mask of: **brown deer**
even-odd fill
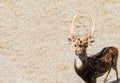
[[[95,42],[93,41],[87,41],[92,38],[93,38],[94,34],[94,22],[92,17],[91,17],[93,24],[92,32],[89,34],[83,39],[78,38],[78,36],[79,35],[75,34],[74,29],[76,26],[74,24],[75,19],[78,14],[77,13],[74,17],[70,31],[73,37],[72,38],[68,38],[69,42],[74,44],[75,46],[75,53],[77,58],[75,59],[74,63],[74,67],[77,74],[87,83],[96,83],[97,76],[98,77],[103,75],[107,72],[108,72],[104,80],[105,83],[106,81],[108,76],[111,70],[111,68],[115,70],[116,71],[116,75],[117,81],[118,83],[118,77],[117,62],[118,54],[118,50],[117,48],[112,46],[103,48],[101,51],[96,54],[92,55],[89,57],[88,58],[86,50],[87,48],[89,43]]]

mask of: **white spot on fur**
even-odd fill
[[[76,56],[76,63],[75,63],[77,68],[80,68],[83,63],[82,62],[79,58],[80,57]]]

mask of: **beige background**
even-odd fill
[[[74,14],[79,11],[81,15],[85,15],[86,17],[85,19],[81,19],[83,23],[81,23],[82,30],[79,31],[79,34],[83,36],[90,32],[90,28],[93,26],[90,23],[89,15],[92,15],[94,19],[95,23],[95,38],[94,36],[95,41],[94,46],[89,47],[88,49],[88,53],[89,55],[94,54],[101,50],[103,47],[108,46],[115,46],[119,48],[120,50],[120,0],[0,0],[0,83],[84,83],[80,77],[75,73],[73,64],[74,58],[74,47],[68,43],[67,38],[72,36],[71,35],[69,31]],[[108,78],[108,82],[115,80],[116,80],[114,71],[113,70]],[[120,65],[119,67],[120,61],[120,54],[119,56],[118,62],[119,78],[120,76]],[[104,76],[103,76],[99,78],[97,83],[103,83],[103,80]]]

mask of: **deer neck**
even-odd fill
[[[76,71],[80,71],[84,70],[84,69],[87,65],[87,55],[85,51],[84,53],[81,54],[83,55],[80,55],[76,56],[74,63],[74,66]]]
[[[86,51],[80,55],[78,55],[78,56],[84,65],[87,66],[87,55]]]

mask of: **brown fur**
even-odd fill
[[[76,38],[75,45],[75,53],[79,58],[82,62],[83,63],[81,67],[79,68],[78,69],[74,63],[74,65],[76,73],[87,83],[96,83],[97,76],[98,77],[104,75],[108,70],[108,73],[105,79],[105,82],[112,67],[116,72],[116,76],[118,81],[118,77],[117,64],[118,50],[117,48],[112,46],[110,47],[106,47],[102,49],[103,50],[97,53],[98,54],[93,55],[90,57],[87,56],[86,50],[88,46],[88,40],[84,39],[83,40],[77,39]]]
[[[119,50],[115,47],[107,47],[105,48],[100,52],[90,57],[87,57],[87,65],[82,65],[81,68],[77,68],[75,64],[74,67],[75,65],[75,70],[78,75],[87,83],[96,83],[97,76],[98,77],[104,75],[107,71],[111,70],[112,67],[115,71],[116,69],[117,81],[118,79],[117,63],[118,51]],[[105,81],[107,79],[106,77]],[[78,57],[80,56],[79,54]]]

